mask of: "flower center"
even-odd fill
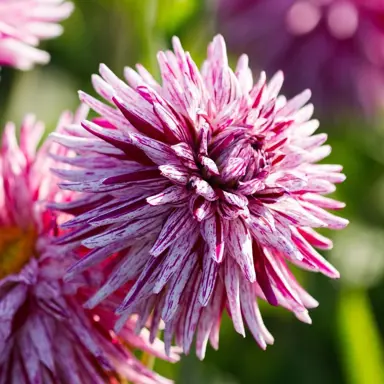
[[[215,150],[213,150],[211,156],[218,168],[220,175],[210,179],[210,183],[212,183],[225,188],[225,187],[236,188],[239,181],[248,181],[257,177],[258,177],[268,164],[267,154],[265,152],[263,148],[263,139],[261,138],[244,135],[240,135],[239,137],[234,138],[232,142],[227,144],[220,152],[219,156],[215,156]],[[214,145],[212,149],[216,149]]]
[[[18,227],[10,226],[9,227],[0,227],[0,278],[3,278],[9,274],[18,273],[29,260],[34,251],[35,242],[37,235],[33,227],[26,230],[24,230]]]

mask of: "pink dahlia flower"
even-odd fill
[[[228,65],[225,43],[220,35],[208,46],[208,57],[200,72],[177,38],[173,39],[174,52],[168,51],[157,54],[163,83],[158,84],[143,67],[127,68],[124,74],[129,85],[116,77],[104,64],[100,68],[101,77],[93,76],[94,89],[112,105],[107,105],[81,92],[81,99],[102,116],[70,128],[68,134],[55,134],[56,141],[77,152],[77,157],[67,158],[66,162],[79,169],[56,171],[65,181],[60,184],[62,189],[86,193],[66,210],[76,216],[63,226],[73,230],[59,241],[62,245],[79,242],[93,250],[71,268],[71,276],[103,260],[113,261],[113,269],[107,281],[87,303],[88,308],[93,308],[120,287],[125,287],[127,294],[116,312],[122,316],[119,325],[134,312],[143,325],[151,312],[150,328],[156,330],[161,319],[165,321],[164,339],[168,350],[174,336],[178,344],[188,353],[195,332],[197,353],[203,359],[208,339],[216,349],[222,313],[227,310],[237,331],[244,335],[244,322],[263,349],[274,340],[264,325],[257,302],[257,297],[289,309],[301,320],[310,322],[307,310],[318,303],[304,291],[288,268],[288,263],[335,278],[340,275],[313,247],[328,249],[333,244],[311,228],[342,229],[348,222],[329,213],[324,209],[340,209],[344,204],[323,196],[336,190],[334,184],[344,181],[340,165],[315,164],[330,153],[325,134],[312,135],[318,127],[318,121],[310,120],[314,107],[307,103],[311,93],[307,90],[290,100],[278,95],[283,82],[283,73],[277,73],[268,83],[263,73],[254,85],[246,54],[240,57],[234,73]],[[118,260],[108,257],[118,250],[120,255]]]
[[[57,23],[69,17],[73,10],[73,4],[62,0],[0,0],[0,66],[11,66],[23,70],[27,70],[33,67],[35,63],[41,64],[45,64],[49,61],[50,57],[48,53],[36,48],[40,40],[53,38],[59,36],[62,32],[62,27]]]
[[[255,62],[272,73],[281,68],[287,77],[286,90],[293,94],[306,87],[312,89],[316,104],[327,112],[340,113],[340,108],[357,108],[363,107],[366,113],[373,113],[378,106],[383,106],[384,90],[384,2],[380,0],[222,0],[218,2],[219,25],[233,50],[245,49],[253,55]]]
[[[140,363],[126,347],[138,348],[163,358],[163,345],[158,339],[150,338],[155,344],[150,344],[148,331],[141,336],[135,335],[136,322],[131,319],[125,324],[118,338],[111,330],[115,319],[111,310],[111,301],[106,301],[100,306],[91,311],[82,309],[84,301],[90,295],[91,285],[102,283],[102,273],[93,271],[91,275],[81,273],[74,282],[64,283],[61,277],[73,259],[73,252],[65,252],[52,243],[58,231],[57,218],[44,206],[44,201],[68,201],[71,194],[59,191],[49,170],[54,161],[48,157],[48,152],[64,155],[63,148],[47,143],[36,153],[36,147],[43,132],[42,124],[29,115],[21,126],[20,147],[16,141],[14,124],[9,123],[5,129],[0,156],[0,368],[0,384],[55,383],[85,383],[89,384],[111,382],[116,378],[126,378],[132,383],[145,384],[170,383],[170,381],[160,377]],[[70,123],[73,117],[64,113],[59,126]],[[178,357],[172,354],[172,360]]]

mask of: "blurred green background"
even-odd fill
[[[178,366],[157,361],[155,369],[182,384],[202,384],[301,383],[320,384],[325,383],[384,384],[384,278],[384,128],[382,115],[370,122],[346,116],[332,121],[321,121],[321,129],[328,133],[333,152],[326,162],[344,164],[347,181],[337,189],[337,197],[348,204],[342,214],[352,222],[345,231],[330,234],[335,243],[334,249],[325,255],[339,268],[343,278],[335,282],[319,275],[297,272],[305,287],[320,303],[320,307],[310,312],[314,323],[310,326],[299,322],[290,313],[261,304],[265,322],[275,339],[275,345],[260,351],[250,334],[244,339],[234,331],[228,318],[224,319],[220,337],[220,351],[209,349],[205,361],[201,364],[193,354],[184,358]],[[156,57],[157,50],[169,47],[171,35],[179,35],[184,46],[200,65],[205,55],[207,43],[219,29],[216,22],[213,2],[198,0],[77,0],[75,13],[64,23],[65,31],[64,36],[43,45],[53,56],[50,64],[25,73],[2,68],[0,89],[1,123],[9,119],[19,123],[25,113],[32,112],[45,121],[49,129],[53,129],[60,113],[65,109],[75,109],[78,104],[77,90],[81,89],[93,94],[90,81],[91,74],[97,72],[99,63],[105,63],[121,77],[125,66],[141,62],[157,76]]]

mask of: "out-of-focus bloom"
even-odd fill
[[[63,383],[104,383],[122,377],[139,384],[171,383],[157,375],[140,363],[126,347],[138,348],[163,358],[163,344],[156,338],[154,345],[150,345],[148,332],[141,336],[135,334],[135,320],[129,319],[118,338],[111,330],[115,321],[113,313],[109,308],[112,304],[108,300],[92,311],[84,310],[82,305],[89,296],[93,284],[100,284],[103,280],[101,271],[79,275],[75,281],[68,283],[62,282],[62,276],[70,263],[74,261],[72,252],[66,252],[53,244],[57,231],[57,222],[61,217],[55,217],[46,207],[45,201],[69,201],[71,194],[60,192],[49,169],[55,162],[48,156],[48,152],[63,155],[66,151],[54,144],[45,143],[36,154],[36,147],[43,132],[42,124],[29,115],[21,126],[20,147],[16,141],[14,124],[9,123],[5,128],[0,159],[0,371],[0,383]],[[58,127],[72,122],[72,115],[65,112]]]
[[[381,282],[384,272],[384,234],[382,230],[376,227],[359,223],[355,221],[347,230],[339,233],[334,237],[335,247],[330,254],[330,258],[339,269],[343,277],[343,284],[349,286],[361,288],[370,288]]]
[[[173,39],[174,52],[159,52],[158,57],[163,84],[158,84],[143,67],[127,68],[124,74],[129,85],[116,77],[104,64],[100,68],[101,77],[93,76],[93,83],[98,93],[114,106],[109,106],[81,92],[81,100],[102,116],[92,122],[84,121],[81,126],[71,126],[69,134],[55,134],[55,139],[66,147],[75,150],[79,156],[65,160],[79,170],[57,170],[58,175],[67,180],[60,184],[62,189],[87,193],[66,211],[77,216],[63,225],[72,232],[58,240],[61,245],[79,241],[93,250],[70,269],[73,275],[108,258],[111,253],[124,250],[107,281],[87,305],[92,308],[121,286],[127,284],[127,295],[117,310],[122,322],[133,313],[138,313],[142,325],[153,311],[151,330],[155,333],[161,318],[165,321],[164,341],[168,350],[174,336],[185,352],[189,352],[195,331],[198,356],[203,359],[208,338],[216,348],[222,313],[227,308],[237,332],[244,334],[244,320],[262,349],[274,341],[261,319],[256,297],[266,299],[270,303],[288,308],[301,320],[311,322],[306,309],[318,305],[299,285],[288,268],[289,263],[336,278],[339,274],[312,246],[324,249],[331,248],[331,241],[313,231],[312,227],[343,228],[348,222],[323,210],[343,208],[343,204],[323,196],[335,190],[334,184],[345,180],[339,165],[314,164],[331,153],[324,134],[312,135],[318,127],[318,121],[310,120],[314,107],[307,103],[311,92],[305,91],[289,101],[278,95],[283,81],[283,73],[278,73],[267,83],[264,73],[254,85],[246,54],[241,56],[234,73],[228,65],[225,41],[218,35],[208,47],[208,57],[200,72],[177,38]]]
[[[218,0],[219,27],[228,40],[229,46],[235,50],[246,50],[251,53],[255,63],[272,73],[279,69],[283,70],[287,79],[285,86],[288,94],[294,94],[305,87],[312,89],[316,107],[321,107],[323,112],[335,114],[342,112],[351,113],[352,108],[363,109],[369,114],[374,113],[378,107],[383,105],[384,93],[384,2],[379,0]]]
[[[62,32],[62,27],[57,23],[69,17],[73,10],[73,4],[63,0],[0,0],[0,66],[11,66],[23,70],[31,69],[35,63],[41,64],[45,64],[51,59],[48,53],[37,48],[40,40],[49,39],[59,36]]]

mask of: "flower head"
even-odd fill
[[[36,147],[43,132],[43,125],[30,116],[25,119],[21,129],[19,146],[16,141],[14,125],[10,123],[6,126],[0,155],[0,318],[1,325],[0,340],[0,383],[7,383],[101,383],[108,382],[115,377],[123,377],[138,384],[170,383],[141,364],[127,347],[138,348],[163,358],[161,342],[152,336],[150,345],[148,331],[140,336],[135,333],[136,321],[130,319],[124,326],[121,334],[117,336],[112,331],[115,318],[110,308],[113,300],[117,300],[118,294],[91,311],[83,309],[83,304],[92,292],[92,286],[102,284],[103,271],[94,271],[90,274],[80,274],[73,282],[63,283],[62,276],[71,262],[75,261],[81,250],[59,248],[53,243],[58,231],[58,222],[63,219],[55,216],[46,206],[45,201],[69,202],[71,193],[61,193],[55,185],[55,179],[48,170],[55,163],[47,154],[64,155],[66,151],[54,144],[46,143],[36,154]],[[65,113],[59,124],[59,128],[72,122],[71,114]],[[173,352],[171,359],[177,358]]]
[[[23,70],[31,69],[35,63],[41,64],[45,64],[49,61],[50,57],[48,53],[36,48],[41,40],[53,38],[59,36],[62,32],[62,27],[57,23],[69,17],[73,10],[72,3],[62,0],[0,0],[0,66],[11,66]]]
[[[72,267],[71,276],[104,260],[114,263],[110,277],[88,304],[91,309],[123,285],[127,294],[117,310],[122,320],[136,312],[144,325],[152,312],[151,327],[156,329],[161,318],[165,321],[165,344],[168,349],[174,336],[178,344],[188,353],[195,333],[198,357],[203,358],[208,339],[217,348],[221,316],[225,308],[229,312],[236,330],[244,335],[244,321],[262,348],[274,341],[262,321],[256,297],[287,308],[303,321],[310,321],[307,309],[318,304],[299,285],[288,267],[289,263],[333,277],[339,274],[312,246],[327,250],[333,243],[311,229],[318,227],[342,229],[348,222],[323,210],[343,208],[343,204],[322,195],[335,191],[334,184],[345,180],[338,165],[314,164],[331,153],[324,134],[312,135],[318,127],[318,121],[310,120],[314,107],[307,103],[311,93],[307,90],[288,101],[278,94],[283,81],[283,73],[278,73],[267,83],[264,73],[254,85],[246,55],[241,56],[234,73],[228,65],[225,43],[220,35],[208,46],[208,57],[200,72],[177,38],[173,40],[174,52],[158,52],[162,81],[159,85],[142,66],[126,69],[125,76],[129,85],[119,79],[103,64],[100,68],[101,77],[93,76],[93,83],[98,93],[112,105],[107,105],[81,92],[81,99],[102,116],[92,121],[83,121],[82,126],[72,126],[67,134],[55,134],[55,139],[66,147],[76,151],[78,156],[63,160],[79,169],[56,172],[66,180],[60,184],[62,189],[83,192],[82,196],[69,212],[76,216],[63,226],[73,230],[59,240],[62,245],[80,241],[92,251]],[[110,253],[121,251],[120,259],[109,258]]]
[[[291,95],[306,87],[312,90],[317,106],[327,113],[340,113],[341,109],[362,109],[369,114],[374,113],[377,108],[383,105],[384,73],[384,51],[378,48],[384,45],[384,3],[380,0],[244,0],[238,1],[220,0],[218,6],[220,28],[229,41],[229,46],[235,49],[246,50],[252,54],[256,64],[272,73],[280,68],[287,76],[286,89]]]

